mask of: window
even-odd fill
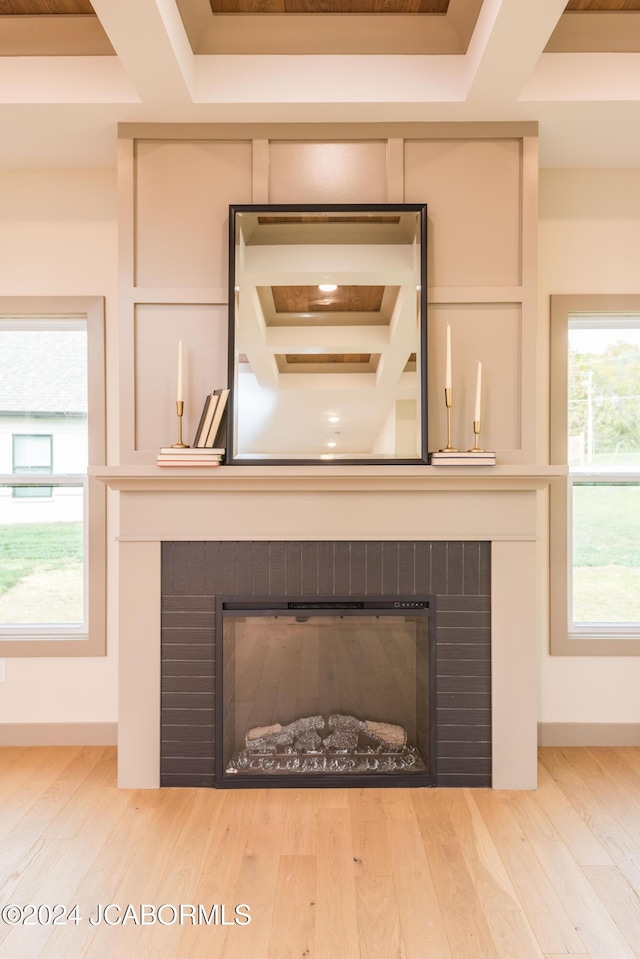
[[[551,443],[552,461],[568,464],[567,484],[555,484],[551,491],[551,619],[552,653],[628,654],[640,652],[640,297],[552,297],[552,378]]]
[[[105,620],[105,490],[88,476],[88,466],[104,463],[104,344],[102,301],[91,298],[17,299],[0,298],[0,655],[98,655],[104,652]]]
[[[51,474],[53,465],[53,436],[49,434],[13,434],[13,473],[18,475],[33,474]],[[12,490],[13,498],[36,497],[44,496],[48,498],[53,495],[53,488],[49,486],[15,486]]]

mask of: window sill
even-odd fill
[[[14,635],[0,638],[0,657],[28,658],[37,657],[101,657],[105,655],[104,643],[102,637],[98,643],[89,639],[86,635],[76,638],[70,638],[68,634],[60,638],[31,637],[27,635],[20,636]]]
[[[596,633],[568,633],[563,636],[551,637],[550,652],[551,656],[598,656],[617,657],[624,656],[633,657],[640,656],[640,632],[617,633],[604,631]]]

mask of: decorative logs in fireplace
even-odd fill
[[[253,728],[246,733],[244,748],[237,751],[226,767],[227,774],[258,773],[289,773],[348,772],[355,773],[376,771],[381,772],[424,771],[426,767],[417,749],[407,744],[407,732],[402,726],[390,723],[359,719],[353,716],[334,713],[326,720],[321,716],[301,717],[284,726],[279,723]],[[329,732],[322,736],[320,731],[329,726]]]

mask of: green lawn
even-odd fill
[[[640,486],[576,486],[573,491],[574,543],[574,622],[603,622],[618,623],[640,621]]]
[[[63,569],[83,562],[83,543],[82,522],[60,522],[37,524],[11,524],[0,526],[0,597],[27,577],[37,573]]]

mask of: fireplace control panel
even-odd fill
[[[412,600],[374,600],[368,601],[332,600],[304,600],[302,601],[289,601],[285,604],[289,610],[365,610],[388,609],[429,609],[428,601]]]
[[[259,601],[238,599],[225,600],[220,604],[222,615],[233,615],[239,612],[246,616],[278,615],[286,615],[287,611],[293,612],[316,613],[320,615],[335,614],[339,616],[365,614],[381,615],[403,610],[428,613],[430,609],[429,599],[413,599],[409,598],[395,599],[391,597],[387,599],[351,599],[347,598],[325,599],[308,598],[295,600],[275,600],[269,597]]]

